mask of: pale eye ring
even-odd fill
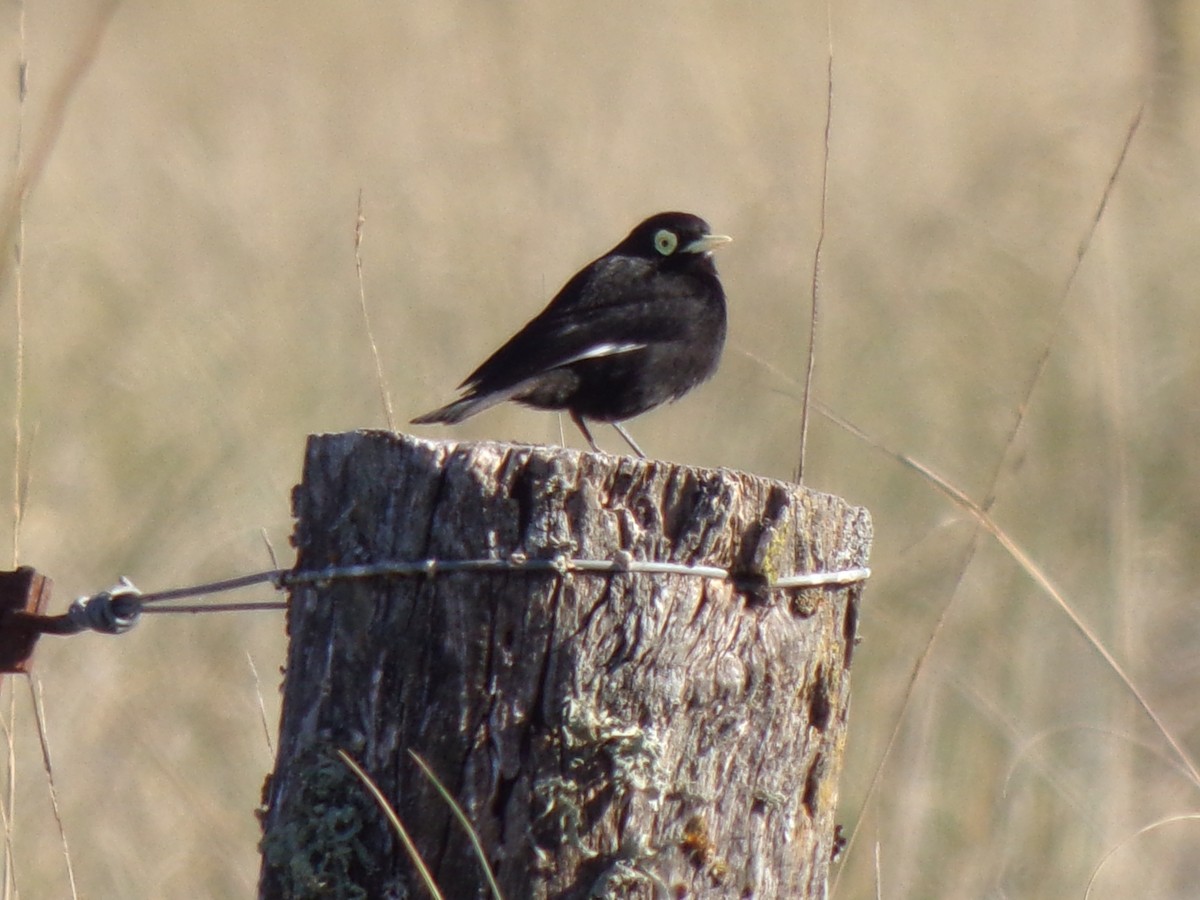
[[[661,229],[654,235],[654,246],[657,252],[664,256],[668,256],[675,252],[678,245],[678,238],[676,234],[668,229]]]

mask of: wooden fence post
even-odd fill
[[[447,899],[489,897],[481,863],[448,806],[409,755],[412,750],[428,763],[471,821],[506,900],[549,898],[824,898],[848,708],[848,678],[862,584],[771,588],[784,575],[865,567],[872,533],[868,513],[828,495],[730,470],[710,470],[546,447],[431,442],[378,431],[311,437],[301,483],[295,491],[297,573],[402,560],[509,560],[517,567],[409,577],[340,577],[291,583],[290,637],[277,765],[264,788],[261,898],[419,897],[425,893],[383,812],[334,752],[347,751],[385,792]],[[681,573],[529,571],[521,561],[547,558],[662,562],[729,569],[732,580]]]

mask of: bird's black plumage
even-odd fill
[[[585,420],[613,423],[640,453],[618,423],[679,397],[712,375],[718,364],[726,334],[725,298],[710,252],[730,238],[712,234],[706,221],[688,213],[668,212],[649,217],[608,253],[596,259],[569,280],[547,307],[465,379],[462,398],[411,421],[415,423],[455,423],[509,399],[535,408],[568,411],[595,449]]]

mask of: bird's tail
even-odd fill
[[[412,424],[431,424],[435,423],[456,424],[509,398],[509,394],[501,392],[492,394],[478,395],[468,395],[446,405],[410,420]]]

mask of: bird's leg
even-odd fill
[[[615,421],[611,424],[640,458],[646,459],[646,455],[628,432],[624,429],[620,423]]]
[[[570,415],[572,420],[580,430],[587,441],[593,452],[602,452],[594,440],[582,417],[577,413],[571,410]]]

